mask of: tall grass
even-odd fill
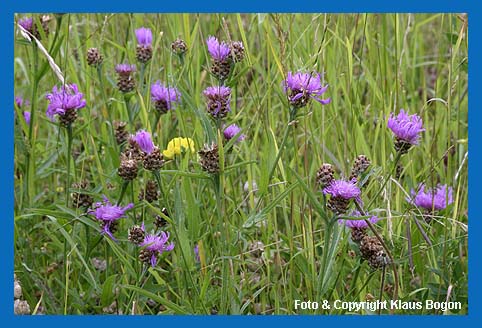
[[[467,314],[467,114],[467,94],[468,36],[466,16],[455,14],[175,14],[68,14],[49,22],[51,33],[40,38],[68,83],[77,83],[87,102],[73,126],[73,165],[68,166],[67,134],[44,114],[47,104],[45,96],[59,81],[42,53],[18,33],[15,45],[15,93],[29,100],[34,114],[30,127],[21,119],[24,108],[16,107],[15,150],[15,271],[22,284],[25,299],[36,312],[63,314],[109,313],[140,314],[171,313],[287,314],[302,313],[344,314],[344,309],[294,310],[295,300],[334,300],[357,301],[394,298],[393,291],[398,289],[398,298],[407,301],[462,301],[463,309],[453,313]],[[226,83],[233,89],[232,109],[225,124],[237,123],[247,136],[243,142],[226,144],[220,152],[222,163],[218,183],[200,169],[196,154],[186,154],[166,164],[160,171],[161,201],[150,204],[136,197],[151,173],[144,171],[128,187],[122,203],[133,202],[136,206],[120,224],[117,243],[99,234],[100,228],[92,216],[68,205],[69,183],[89,179],[93,186],[89,193],[99,202],[103,194],[117,200],[123,183],[117,174],[120,149],[114,138],[114,120],[130,122],[125,102],[134,117],[127,127],[130,133],[146,128],[162,150],[173,137],[192,137],[197,149],[222,136],[206,112],[202,90],[218,83],[209,73],[210,62],[205,41],[209,35],[244,42],[246,56]],[[317,170],[322,163],[333,163],[339,176],[348,176],[354,159],[361,153],[371,159],[370,176],[362,195],[368,210],[382,219],[375,226],[392,254],[399,279],[396,287],[391,267],[374,271],[362,260],[348,230],[337,223],[328,226],[322,218],[324,199],[314,182]],[[175,249],[164,255],[156,268],[145,267],[137,260],[138,248],[127,241],[127,228],[143,220],[150,231],[156,215],[166,218]],[[281,84],[288,71],[322,72],[331,104],[323,106],[313,101],[293,122],[290,118],[289,105]],[[402,178],[387,180],[396,156],[391,133],[386,126],[388,115],[402,108],[422,116],[425,130],[419,144],[401,158]],[[117,90],[114,65],[124,62],[135,63],[135,29],[144,25],[154,32],[153,58],[144,70],[145,87],[140,84],[128,100]],[[405,200],[421,181],[431,186],[441,183],[454,187],[454,203],[426,224],[421,211]],[[156,120],[148,89],[157,79],[177,87],[183,96],[181,106]],[[85,54],[90,47],[98,47],[105,59],[99,71],[87,65]],[[177,36],[185,40],[189,49],[182,61],[169,48]],[[398,310],[394,313],[439,314],[443,312],[423,309],[419,311]],[[97,269],[93,260],[106,260],[106,268]],[[283,146],[282,137],[289,123],[291,128]],[[162,207],[168,208],[168,218],[161,211]],[[262,252],[252,246],[264,244]],[[199,262],[193,247],[199,247]]]

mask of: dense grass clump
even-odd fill
[[[467,211],[468,37],[466,14],[201,14],[36,14],[16,16],[15,71],[15,276],[15,313],[78,314],[363,314],[374,313],[419,314],[467,314]],[[380,301],[421,302],[422,308],[354,309],[334,307],[336,301]],[[326,301],[331,306],[312,309],[297,308],[299,301]],[[456,307],[429,308],[425,301],[458,302]]]

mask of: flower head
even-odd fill
[[[90,210],[88,213],[94,215],[96,219],[102,222],[102,234],[106,234],[113,240],[115,240],[110,229],[112,224],[117,220],[125,217],[125,212],[130,209],[133,208],[133,204],[131,203],[124,207],[114,205],[110,202],[106,196],[103,197],[103,203],[101,202],[94,204],[94,209]]]
[[[241,132],[241,128],[239,127],[235,124],[231,124],[223,132],[225,139],[230,140]],[[245,139],[246,135],[242,134],[238,137],[237,141],[241,141]]]
[[[324,105],[330,103],[331,99],[320,99],[321,95],[326,91],[328,86],[322,86],[321,78],[321,74],[317,73],[315,74],[298,72],[294,74],[292,72],[288,72],[287,78],[283,82],[284,92],[288,94],[288,99],[291,105],[296,108],[300,108],[306,106],[311,99],[314,99]]]
[[[365,220],[347,220],[341,219],[337,221],[341,224],[343,224],[344,223],[346,227],[353,229],[364,229],[368,227],[368,225]],[[371,216],[368,220],[373,224],[377,223],[379,220],[379,218],[375,216]],[[358,217],[362,214],[358,211],[353,211],[350,216]]]
[[[423,123],[421,118],[417,114],[409,115],[402,109],[401,109],[399,114],[396,116],[392,113],[391,113],[387,123],[387,127],[392,130],[396,138],[402,141],[411,145],[417,145],[420,137],[420,133],[425,130],[423,127]]]
[[[149,154],[154,150],[154,146],[151,135],[150,133],[144,130],[139,130],[133,138],[142,151],[148,154]]]
[[[24,111],[23,114],[25,121],[27,125],[30,125],[31,113],[28,111]]]
[[[174,243],[167,244],[169,237],[169,233],[164,233],[166,232],[161,231],[159,235],[155,235],[149,234],[146,235],[143,242],[138,245],[143,247],[150,252],[150,263],[152,267],[156,266],[157,262],[157,257],[161,255],[163,252],[170,251],[174,248]]]
[[[193,153],[195,152],[194,141],[190,138],[184,138],[179,137],[172,139],[168,144],[167,149],[163,151],[164,158],[165,157],[171,159],[176,155],[180,155],[183,151],[189,151]]]
[[[151,98],[155,105],[156,109],[162,112],[166,112],[172,108],[173,104],[180,102],[181,93],[175,88],[166,86],[159,81],[158,81],[151,86]]]
[[[453,191],[452,187],[448,187],[447,185],[439,185],[433,189],[426,190],[426,186],[424,184],[420,184],[418,192],[412,189],[411,191],[412,199],[407,199],[408,201],[417,206],[429,210],[441,210],[445,209],[447,205],[451,204],[453,201],[453,196],[452,198]]]
[[[219,42],[217,38],[213,36],[210,36],[207,40],[208,51],[213,59],[219,61],[223,61],[228,58],[229,54],[230,54],[231,50],[228,44],[223,41],[224,42]]]
[[[129,76],[131,73],[136,71],[136,66],[135,64],[131,64],[133,65],[122,63],[124,64],[118,64],[115,66],[115,70],[119,75],[124,76]]]
[[[195,260],[198,264],[200,261],[199,248],[199,244],[196,244],[193,250],[194,250]]]
[[[323,194],[329,194],[333,197],[347,199],[355,199],[360,200],[361,191],[356,185],[356,179],[350,181],[338,180],[333,180],[328,186],[323,189]]]
[[[27,100],[26,100],[19,96],[16,96],[15,98],[15,102],[18,108],[22,108],[21,107],[30,105],[30,102]]]
[[[147,47],[147,46],[151,46],[152,42],[152,33],[151,29],[143,27],[140,28],[135,30],[137,41],[139,45]]]
[[[203,91],[203,95],[207,98],[207,107],[210,114],[214,117],[225,117],[230,110],[231,88],[224,86],[212,86],[207,88]]]
[[[24,28],[26,30],[30,32],[32,32],[33,28],[33,18],[31,17],[24,17],[20,19],[19,18],[18,24]]]
[[[68,84],[57,89],[57,86],[53,86],[52,93],[46,95],[46,99],[50,102],[49,103],[46,114],[52,121],[55,115],[63,116],[67,114],[72,114],[76,111],[86,106],[86,102],[82,93],[79,92],[76,84]]]

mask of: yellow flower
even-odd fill
[[[163,151],[163,154],[165,158],[171,159],[176,155],[180,155],[182,152],[188,150],[192,152],[195,152],[194,141],[190,138],[184,138],[179,137],[172,139],[168,144],[167,149]]]

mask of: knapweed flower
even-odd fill
[[[177,38],[176,40],[172,42],[171,47],[172,51],[176,54],[179,55],[183,55],[187,50],[187,46],[186,42],[182,39],[181,38]]]
[[[154,104],[155,109],[159,111],[162,115],[168,111],[172,108],[174,104],[179,103],[181,95],[177,89],[173,87],[166,86],[159,81],[158,81],[151,86],[151,98]]]
[[[149,154],[154,150],[154,144],[150,133],[144,130],[139,130],[133,138],[139,147],[144,153]]]
[[[412,197],[408,201],[417,206],[425,209],[431,211],[437,211],[445,209],[447,206],[453,202],[453,196],[452,198],[453,191],[452,187],[448,187],[447,185],[439,185],[435,188],[426,190],[426,186],[422,184],[418,187],[418,192],[412,189],[411,192]]]
[[[115,71],[116,71],[118,75],[118,79],[117,86],[120,91],[124,93],[130,92],[130,91],[134,90],[135,86],[136,86],[136,82],[133,76],[132,77],[132,73],[136,71],[136,67],[135,65],[125,64],[119,64],[115,66]]]
[[[152,57],[152,31],[148,28],[142,27],[135,30],[135,32],[138,44],[136,50],[136,57],[139,62],[144,63],[148,62]]]
[[[94,204],[94,209],[90,210],[88,213],[94,215],[96,219],[100,221],[102,226],[102,234],[105,234],[115,241],[116,240],[113,235],[113,228],[118,220],[125,217],[125,212],[135,206],[131,203],[124,207],[116,205],[112,205],[105,195],[103,198],[103,203],[101,202]]]
[[[31,103],[27,100],[26,100],[19,96],[16,96],[15,98],[15,102],[18,108],[22,108],[24,106],[29,106],[30,104]]]
[[[407,153],[412,145],[417,145],[420,137],[420,133],[424,131],[422,119],[416,114],[408,115],[402,108],[397,116],[391,113],[387,124],[387,128],[391,129],[395,136],[395,149],[402,154]]]
[[[80,93],[76,84],[68,84],[59,88],[54,86],[51,93],[46,95],[46,98],[49,102],[46,114],[52,121],[55,115],[57,115],[61,124],[65,126],[68,126],[74,122],[77,117],[77,110],[78,110],[86,106],[86,102],[82,93]]]
[[[30,125],[31,113],[28,111],[24,111],[23,114],[25,121],[27,125]]]
[[[87,54],[86,59],[89,66],[97,67],[98,66],[103,62],[103,56],[97,48],[89,48],[87,52]]]
[[[33,18],[31,17],[22,17],[22,18],[18,20],[18,24],[23,27],[23,28],[31,33],[32,33],[33,29]]]
[[[245,56],[245,51],[243,43],[239,41],[234,41],[230,43],[231,54],[234,62],[239,62],[243,60]]]
[[[41,38],[41,34],[35,22],[33,17],[22,17],[22,18],[18,20],[18,24],[30,33],[36,38],[40,40]],[[49,28],[48,23],[51,19],[51,17],[47,15],[43,15],[39,17],[40,25],[43,31],[43,34],[48,35],[49,31]]]
[[[239,127],[235,124],[232,124],[225,128],[223,133],[225,138],[225,139],[229,140],[233,138],[241,132],[241,128]],[[244,134],[240,134],[238,138],[237,137],[237,141],[241,141],[244,140],[246,136]]]
[[[324,163],[318,170],[316,174],[316,182],[319,186],[322,189],[331,184],[332,181],[334,181],[334,170],[332,165],[327,163]]]
[[[364,229],[368,227],[367,223],[364,219],[358,220],[341,219],[337,221],[341,224],[345,224],[346,227],[353,229]],[[379,218],[375,216],[371,216],[371,217],[367,219],[373,224],[377,223],[379,220]],[[353,211],[350,216],[356,217],[360,217],[361,215],[362,214],[358,211]]]
[[[171,251],[174,247],[173,243],[168,244],[169,234],[165,232],[161,231],[159,235],[155,235],[149,234],[146,235],[143,242],[138,245],[143,248],[139,256],[141,260],[146,263],[150,263],[151,267],[155,267],[157,263],[157,258],[164,252]]]
[[[135,30],[135,32],[138,44],[139,45],[147,47],[152,45],[152,33],[151,29],[143,27],[140,28]]]
[[[208,51],[210,54],[212,59],[211,64],[211,72],[217,79],[221,80],[225,80],[229,75],[231,71],[231,62],[230,57],[231,49],[226,42],[219,42],[217,38],[211,35],[207,40]]]
[[[193,153],[195,152],[194,141],[190,138],[184,138],[179,137],[172,139],[168,144],[167,149],[163,151],[163,154],[165,158],[172,159],[175,155],[179,155],[184,151],[189,151]]]
[[[220,42],[217,38],[213,36],[209,36],[207,40],[208,51],[213,59],[220,61],[226,60],[229,57],[231,50],[228,44],[224,41]]]
[[[145,226],[143,222],[139,227],[139,225],[135,225],[130,228],[128,232],[128,240],[132,243],[138,245],[144,241],[145,237]]]
[[[212,86],[207,88],[203,91],[203,95],[206,97],[207,103],[207,110],[213,117],[218,118],[222,118],[226,116],[230,111],[231,89],[225,86]]]
[[[287,78],[283,82],[284,92],[287,94],[290,105],[296,108],[301,108],[307,105],[312,98],[324,105],[330,103],[331,99],[320,99],[321,95],[326,91],[328,86],[322,86],[321,78],[321,74],[317,73],[315,74],[298,72],[294,74],[292,72],[288,72]]]
[[[356,185],[356,180],[354,179],[350,181],[338,180],[333,180],[328,186],[323,189],[323,193],[331,196],[328,202],[328,206],[333,212],[337,214],[341,214],[345,213],[348,207],[349,203],[351,199],[355,199],[356,201],[361,202],[361,193],[360,189]]]
[[[199,246],[200,245],[196,244],[193,250],[194,250],[195,260],[198,264],[200,262],[199,247]]]
[[[214,143],[210,144],[205,144],[203,148],[198,151],[200,164],[203,170],[209,173],[214,174],[218,173],[220,168],[219,165],[219,152],[218,145]]]

